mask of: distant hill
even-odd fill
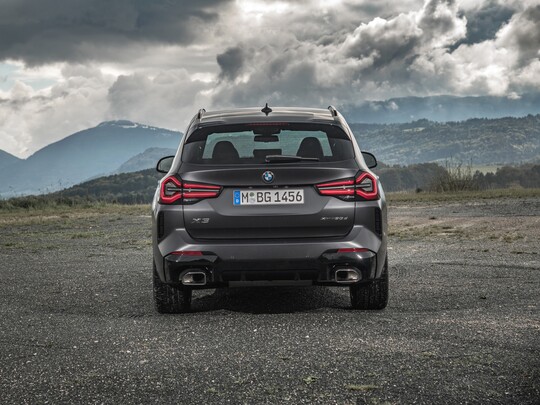
[[[18,158],[2,150],[0,150],[0,169],[11,165],[21,160],[21,159]]]
[[[514,164],[539,161],[540,157],[540,114],[516,118],[486,119],[470,119],[465,121],[440,123],[426,120],[419,120],[404,124],[350,124],[362,150],[373,152],[379,160],[391,165],[397,164],[402,165],[429,162],[441,162],[452,159],[475,165],[488,164]]]
[[[88,181],[61,191],[47,195],[53,198],[87,198],[91,200],[133,204],[142,203],[150,203],[157,188],[157,181],[165,175],[157,172],[155,169],[147,169],[142,171],[118,174],[102,177]]]
[[[395,98],[383,101],[368,101],[355,106],[346,106],[339,109],[349,122],[376,123],[382,124],[410,122],[414,120],[425,119],[438,122],[461,121],[473,118],[501,118],[510,116],[519,117],[530,114],[534,115],[540,113],[540,92],[525,94],[511,98],[507,97],[487,96],[469,97],[447,96],[411,97]]]
[[[141,153],[134,156],[122,164],[114,173],[125,173],[138,171],[150,168],[155,168],[157,163],[160,158],[177,154],[176,153],[177,149],[159,148],[149,148]]]
[[[122,120],[105,122],[93,128],[81,131],[43,148],[27,159],[18,161],[0,171],[0,195],[7,197],[15,195],[37,194],[49,192],[65,188],[81,182],[87,179],[112,173],[132,157],[152,147],[171,149],[177,149],[182,133],[159,128],[148,126]]]

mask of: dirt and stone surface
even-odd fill
[[[532,404],[540,402],[540,198],[523,198],[444,203],[400,203],[390,207],[390,267],[391,297],[387,310],[368,312],[350,310],[347,288],[261,288],[201,291],[194,294],[194,312],[182,315],[159,315],[154,311],[151,292],[150,216],[144,207],[68,211],[0,213],[0,400],[1,404],[87,403],[284,404],[411,404],[456,403]]]

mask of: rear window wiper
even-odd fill
[[[310,161],[319,161],[319,159],[317,158],[308,157],[304,157],[293,155],[267,155],[265,159],[266,162],[269,163],[291,162]]]

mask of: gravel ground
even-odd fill
[[[540,258],[540,198],[522,198],[446,204],[398,205],[391,207],[389,253],[391,292],[390,304],[385,311],[366,312],[350,310],[347,288],[262,288],[200,291],[194,294],[193,314],[162,316],[154,312],[151,291],[150,217],[137,210],[109,212],[76,211],[52,215],[2,215],[0,222],[0,403],[184,403],[188,404],[259,403],[381,404],[438,403],[540,403]]]

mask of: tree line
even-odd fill
[[[447,161],[444,167],[434,163],[415,164],[406,166],[388,166],[384,165],[379,169],[374,170],[379,176],[385,190],[389,192],[404,191],[417,191],[446,192],[470,190],[484,190],[488,189],[520,187],[525,188],[540,188],[540,164],[526,164],[515,166],[504,166],[493,172],[483,173],[478,170],[474,171],[472,165],[464,165],[458,162]]]
[[[472,167],[450,162],[443,166],[433,163],[414,164],[405,166],[396,165],[390,166],[380,163],[375,170],[381,181],[386,192],[414,191],[447,192],[515,187],[530,188],[540,188],[540,164],[527,164],[516,166],[504,166],[491,173],[473,172]],[[60,206],[80,206],[104,203],[127,204],[149,204],[152,200],[157,187],[157,182],[163,176],[152,169],[131,173],[126,173],[98,178],[60,191],[48,194],[12,198],[5,200],[0,200],[0,209],[11,209],[15,208],[38,209]]]

